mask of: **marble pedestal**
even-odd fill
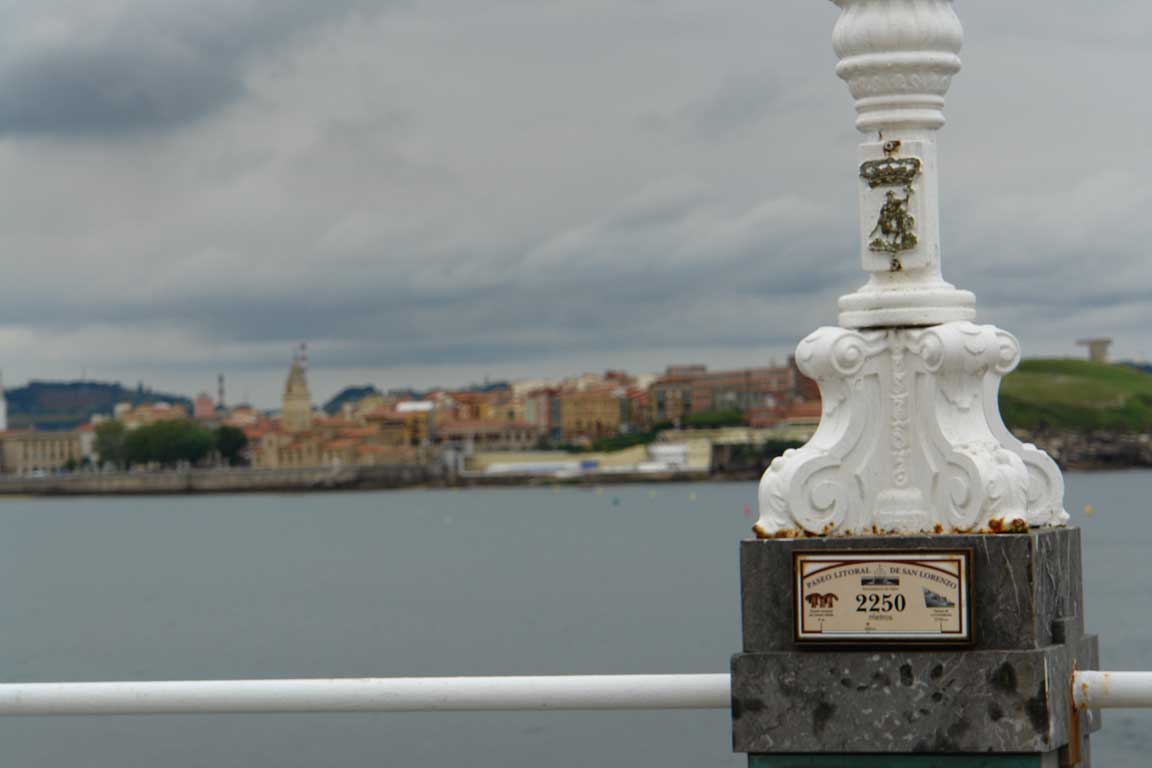
[[[753,768],[974,768],[1055,768],[1069,763],[1069,742],[1079,733],[1081,766],[1089,766],[1087,734],[1100,726],[1099,712],[1071,713],[1070,680],[1074,668],[1098,669],[1097,637],[1084,634],[1080,534],[1076,528],[1052,528],[1023,534],[859,537],[822,539],[744,541],[741,546],[743,651],[732,659],[733,731],[735,751],[748,753]],[[973,645],[965,649],[884,647],[843,649],[797,645],[794,639],[793,551],[934,550],[971,548]]]

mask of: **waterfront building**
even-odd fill
[[[398,402],[397,398],[378,393],[371,393],[360,398],[344,403],[340,410],[345,419],[358,420],[368,414],[384,408],[391,408]]]
[[[79,426],[76,431],[80,444],[81,462],[85,463],[95,464],[98,460],[98,455],[96,451],[96,424],[92,423],[88,423]]]
[[[629,389],[619,384],[605,381],[599,384],[580,389],[563,389],[559,394],[561,437],[565,442],[593,441],[619,434],[628,423],[629,402],[628,395]]]
[[[256,450],[252,454],[253,466],[259,469],[302,468],[323,466],[321,459],[322,448],[320,441],[276,430],[265,433],[261,438]]]
[[[252,456],[254,467],[265,469],[360,466],[418,462],[421,458],[421,450],[410,445],[401,419],[397,430],[397,422],[373,417],[366,425],[339,418],[315,419],[311,429],[306,432],[288,432],[280,428],[273,428],[261,435]]]
[[[358,417],[356,423],[361,426],[352,428],[346,427],[339,430],[341,437],[357,439],[358,463],[392,463],[398,460],[415,461],[424,459],[436,429],[435,412],[432,403],[425,401],[404,401],[393,407],[384,407]]]
[[[797,401],[792,403],[785,409],[781,418],[775,422],[774,426],[781,430],[795,430],[812,435],[820,424],[822,413],[822,404],[820,400],[815,401]]]
[[[446,417],[458,420],[483,420],[491,417],[491,410],[489,402],[489,393],[476,391],[453,391],[445,393],[438,404],[438,409],[442,411]]]
[[[652,421],[683,424],[694,414],[721,412],[739,412],[747,418],[757,415],[762,422],[765,413],[771,413],[781,405],[797,399],[818,399],[818,390],[800,374],[793,363],[787,366],[752,368],[722,371],[709,371],[705,365],[670,366],[664,375],[655,380],[649,387],[649,401]]]
[[[650,393],[647,385],[639,385],[628,390],[627,395],[628,400],[624,430],[631,432],[646,432],[650,430],[653,423],[652,418]]]
[[[558,440],[560,436],[560,413],[559,390],[552,387],[543,387],[523,394],[523,421],[528,424],[540,430],[542,434],[553,440]]]
[[[285,387],[280,420],[256,420],[243,426],[253,445],[252,458],[255,467],[264,469],[354,466],[362,466],[416,462],[422,460],[433,429],[433,403],[421,401],[399,402],[393,407],[384,404],[395,400],[390,396],[372,395],[343,408],[340,416],[313,415],[306,377],[306,358],[303,349],[294,357]],[[375,410],[366,411],[367,404],[381,404]]]
[[[427,401],[407,401],[396,404],[395,413],[403,418],[409,445],[415,447],[426,446],[431,442],[436,425],[434,404]]]
[[[411,458],[412,453],[401,440],[397,440],[395,434],[372,427],[349,426],[336,420],[319,426],[316,442],[319,446],[320,464],[324,466],[358,466],[385,463],[394,463],[399,459]]]
[[[163,402],[157,403],[144,403],[134,406],[128,403],[118,403],[114,409],[114,419],[123,423],[126,429],[131,430],[165,421],[187,420],[189,416],[188,412],[182,405]]]
[[[524,398],[522,421],[542,426],[550,439],[578,443],[589,442],[619,434],[646,429],[650,419],[645,411],[647,396],[634,377],[624,371],[610,370],[602,374],[587,373],[562,380],[558,387],[534,391]]]
[[[13,431],[0,434],[0,467],[6,474],[24,474],[56,471],[79,464],[84,457],[81,433],[74,431],[63,432]]]
[[[486,393],[485,406],[485,418],[490,420],[510,422],[515,422],[523,420],[523,398],[519,396],[511,389],[501,389]]]
[[[411,446],[415,440],[419,439],[421,428],[409,414],[400,413],[390,408],[381,408],[374,412],[367,414],[363,417],[364,422],[374,428],[378,436],[378,441],[382,444],[398,447]]]
[[[462,421],[495,421],[518,422],[526,420],[525,412],[527,395],[531,390],[523,387],[500,384],[477,389],[441,391],[429,393],[423,397],[423,401],[432,403],[438,416],[444,419]]]
[[[199,421],[208,421],[216,419],[217,415],[216,404],[211,395],[205,392],[201,392],[195,399],[193,409],[193,418]]]
[[[459,450],[465,457],[479,451],[527,451],[536,448],[544,432],[540,427],[528,423],[496,420],[484,421],[449,421],[438,424],[434,441],[437,446]]]
[[[693,413],[692,380],[670,372],[673,370],[669,368],[670,373],[653,383],[649,390],[649,405],[651,409],[651,420],[655,423],[670,423],[677,426],[682,425],[688,416]]]
[[[244,429],[257,425],[267,420],[263,413],[251,406],[244,403],[226,411],[223,421],[225,425],[238,427]]]

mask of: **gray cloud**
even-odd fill
[[[778,76],[772,72],[730,75],[715,91],[676,110],[669,115],[657,114],[645,116],[642,124],[655,130],[680,132],[696,140],[722,140],[732,132],[756,126],[775,111],[782,92]]]
[[[299,41],[301,35],[343,17],[360,3],[349,0],[306,2],[298,0],[251,0],[247,3],[206,0],[182,4],[137,0],[126,5],[88,4],[87,13],[93,15],[79,23],[53,19],[69,27],[70,32],[24,46],[0,68],[0,133],[67,136],[112,135],[167,128],[206,117],[243,96],[247,69],[253,58]],[[70,9],[66,2],[54,9],[63,16]]]
[[[55,50],[40,52],[6,69],[0,80],[0,133],[66,135],[113,134],[159,128],[198,119],[238,97],[243,89],[237,75],[202,57],[166,50],[119,49],[111,47],[88,50]]]
[[[835,7],[795,3],[598,0],[399,3],[238,0],[43,0],[0,21],[0,131],[9,135],[1,156],[0,221],[0,249],[10,257],[0,289],[0,357],[7,381],[80,373],[191,390],[219,370],[242,377],[259,402],[274,403],[292,342],[311,340],[318,394],[349,380],[392,386],[621,366],[644,371],[676,360],[745,365],[785,356],[814,326],[835,322],[835,297],[859,286],[855,192],[856,142],[850,98],[834,74],[830,40]],[[1152,109],[1138,94],[1152,52],[1127,42],[1151,10],[1083,8],[1058,0],[1041,30],[1029,10],[987,0],[968,0],[958,11],[969,29],[964,70],[956,79],[942,141],[946,278],[979,294],[981,319],[1015,331],[1029,354],[1073,353],[1079,335],[1115,335],[1119,355],[1152,355],[1152,271],[1148,267],[1151,155],[1142,148]]]

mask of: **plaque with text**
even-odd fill
[[[794,553],[796,637],[798,642],[868,644],[898,643],[963,645],[971,642],[970,600],[971,553],[967,551],[942,551],[936,552],[887,550],[868,553],[857,550],[849,553],[800,552]]]

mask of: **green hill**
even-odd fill
[[[1000,404],[1005,423],[1011,428],[1031,430],[1053,429],[1082,431],[1097,430],[1132,432],[1152,432],[1152,375],[1127,365],[1098,364],[1083,360],[1059,360],[1040,359],[1023,361],[1018,370],[1005,379],[1001,388]]]
[[[179,395],[156,392],[140,384],[134,389],[127,389],[116,383],[86,381],[44,381],[32,380],[26,386],[9,390],[5,394],[8,411],[8,425],[10,429],[71,430],[89,422],[93,415],[111,416],[116,404],[125,402],[135,406],[144,403],[166,402],[183,406],[188,412],[192,413],[192,400]]]

